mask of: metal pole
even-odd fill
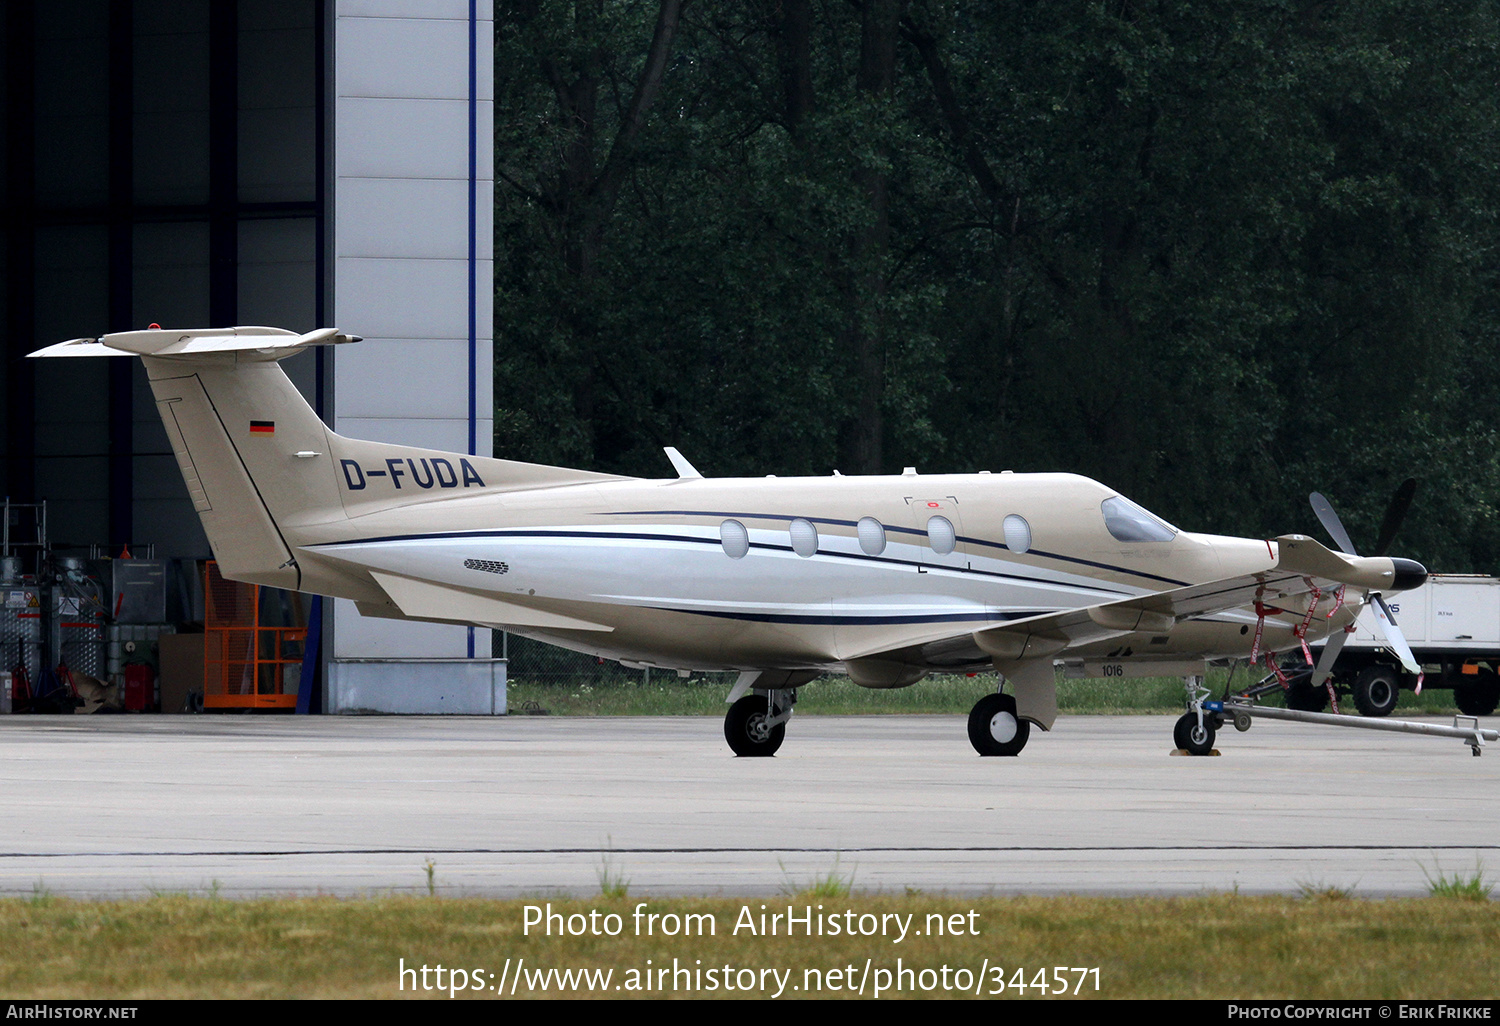
[[[1227,702],[1221,703],[1222,711],[1236,717],[1242,713],[1272,719],[1364,729],[1459,738],[1476,747],[1486,741],[1500,741],[1500,731],[1479,728],[1477,717],[1456,716],[1453,726],[1401,720],[1393,720],[1309,712]],[[1459,726],[1459,721],[1469,721],[1469,726]],[[1204,703],[1206,708],[1219,703]]]

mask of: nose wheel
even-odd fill
[[[968,723],[968,731],[971,744],[981,756],[1017,756],[1024,747],[1029,737],[1030,721],[1018,718],[1016,700],[1010,695],[995,693],[980,699],[971,711]]]
[[[1197,711],[1190,711],[1181,716],[1174,727],[1174,741],[1177,747],[1195,756],[1206,756],[1212,754],[1216,733],[1216,727],[1212,714],[1206,714],[1201,717]]]

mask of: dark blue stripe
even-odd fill
[[[721,542],[713,538],[634,532],[625,533],[617,532],[562,530],[513,530],[500,530],[382,536],[302,546],[311,549],[329,549],[347,545],[381,544],[390,542],[482,538],[570,538],[647,540],[696,544],[719,547]],[[833,558],[858,560],[958,574],[965,574],[1005,580],[1014,580],[1060,588],[1079,588],[1111,595],[1134,597],[1131,593],[1099,585],[1087,586],[1063,583],[1017,574],[925,563],[857,553],[844,553],[820,548],[816,554]],[[792,552],[791,546],[752,541],[751,548],[773,551]]]
[[[1083,565],[1157,581],[1179,587],[1189,587],[1191,583],[1141,571],[1128,569],[1110,564],[1060,554],[1032,548],[1025,554]],[[963,537],[959,540],[971,542],[978,545],[1008,550],[1008,546],[1002,543],[967,537]]]
[[[671,515],[758,519],[788,522],[795,519],[804,519],[816,524],[821,523],[842,526],[857,527],[857,521],[770,513],[690,510],[658,510],[654,511],[624,511],[613,513],[595,514],[600,516],[655,515]],[[1149,579],[1180,587],[1189,586],[1191,582],[1182,581],[1150,573],[1032,548],[1025,554],[1098,568],[1126,575]],[[958,541],[1009,551],[1007,544],[974,537],[959,535]],[[927,532],[918,529],[882,523],[882,527],[888,532],[925,536]]]
[[[656,607],[668,612],[767,623],[837,625],[874,625],[967,622],[992,622],[1017,620],[1055,611],[1051,610],[1009,614],[986,613],[936,615],[873,615],[867,616],[822,614],[773,614],[709,611],[668,607]]]
[[[815,524],[827,524],[853,527],[857,527],[857,521],[809,516],[747,512],[726,512],[691,510],[647,510],[645,511],[625,511],[595,514],[599,516],[706,516],[730,518],[761,519],[787,522],[797,519],[803,519]],[[911,528],[881,524],[886,530],[920,535],[926,532]]]
[[[320,543],[303,547],[314,549],[363,544],[440,539],[445,540],[474,538],[537,537],[623,538],[637,540],[683,541],[717,546],[721,544],[717,539],[643,533],[626,533],[554,530],[535,530],[513,529],[509,530],[497,530],[431,533],[368,537],[343,541]],[[786,550],[790,551],[790,546],[783,546]]]

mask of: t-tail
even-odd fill
[[[35,357],[140,356],[144,362],[161,417],[193,505],[201,519],[222,575],[230,579],[330,595],[351,594],[331,568],[317,568],[301,558],[304,544],[338,533],[338,525],[394,508],[481,493],[619,480],[609,475],[352,439],[329,430],[279,366],[279,361],[316,345],[349,344],[361,339],[329,328],[303,334],[267,326],[208,329],[132,331],[61,343],[30,354]]]

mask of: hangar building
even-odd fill
[[[48,539],[59,552],[115,554],[127,546],[165,560],[205,560],[212,555],[182,483],[138,360],[28,361],[24,354],[59,340],[147,326],[275,325],[300,331],[331,325],[366,338],[360,345],[302,355],[284,365],[312,404],[340,433],[489,456],[492,436],[493,14],[489,0],[9,0],[0,9],[0,101],[6,111],[0,153],[0,320],[5,330],[0,427],[0,487],[13,505],[46,501]],[[504,712],[504,667],[491,659],[489,631],[361,619],[349,603],[337,602],[320,613],[324,710]]]

